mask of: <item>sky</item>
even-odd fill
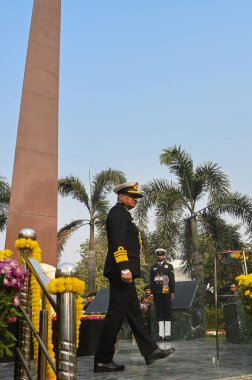
[[[229,177],[233,191],[238,191],[252,196],[251,182],[252,86],[252,25],[251,20],[252,4],[250,0],[132,0],[123,1],[113,0],[62,0],[60,72],[59,127],[59,178],[70,174],[76,175],[88,186],[90,176],[110,167],[124,172],[129,181],[138,181],[140,185],[157,178],[173,179],[166,167],[160,165],[159,157],[163,149],[179,144],[192,155],[195,165],[208,161],[216,162]],[[1,130],[0,149],[0,174],[11,183],[22,87],[33,0],[0,0],[0,21],[1,49],[0,72],[0,126]],[[58,222],[59,228],[73,220],[86,217],[84,207],[76,201],[59,198],[58,207]],[[88,227],[84,227],[71,238],[62,256],[62,260],[76,262],[79,258],[79,245],[88,235]],[[0,238],[0,249],[4,244],[4,234]]]

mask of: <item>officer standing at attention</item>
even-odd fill
[[[171,341],[171,301],[173,301],[175,297],[175,280],[173,266],[165,260],[166,250],[162,248],[159,248],[154,251],[157,257],[157,262],[151,267],[150,274],[150,283],[151,289],[153,293],[154,301],[159,328],[159,340]]]
[[[121,371],[125,369],[124,365],[116,364],[113,360],[116,339],[123,322],[125,318],[127,318],[142,356],[144,356],[146,364],[148,365],[159,359],[165,358],[175,351],[173,348],[167,350],[159,349],[156,343],[148,333],[145,327],[134,282],[134,279],[140,276],[140,242],[138,230],[129,211],[135,207],[137,203],[137,199],[144,197],[139,191],[137,182],[128,182],[117,187],[113,190],[118,196],[118,201],[114,207],[109,211],[106,222],[106,226],[108,243],[108,251],[105,263],[104,272],[104,276],[109,279],[110,287],[110,297],[108,309],[104,322],[94,359],[94,372],[104,372]]]

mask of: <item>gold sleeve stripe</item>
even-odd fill
[[[119,246],[117,251],[113,253],[115,254],[114,255],[116,263],[125,262],[123,261],[128,261],[127,250],[123,249],[125,248],[121,246]]]

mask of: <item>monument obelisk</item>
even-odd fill
[[[43,262],[53,265],[57,263],[57,201],[58,161],[58,118],[59,84],[60,30],[61,0],[34,0],[28,45],[22,93],[19,120],[11,189],[11,196],[6,238],[6,248],[12,249],[21,229],[30,227],[36,231],[38,241],[42,249]]]

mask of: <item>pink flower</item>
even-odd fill
[[[11,285],[7,278],[5,278],[3,282],[4,286],[8,287],[11,286]]]
[[[20,302],[19,298],[16,294],[13,298],[13,303],[15,306],[19,306]]]

